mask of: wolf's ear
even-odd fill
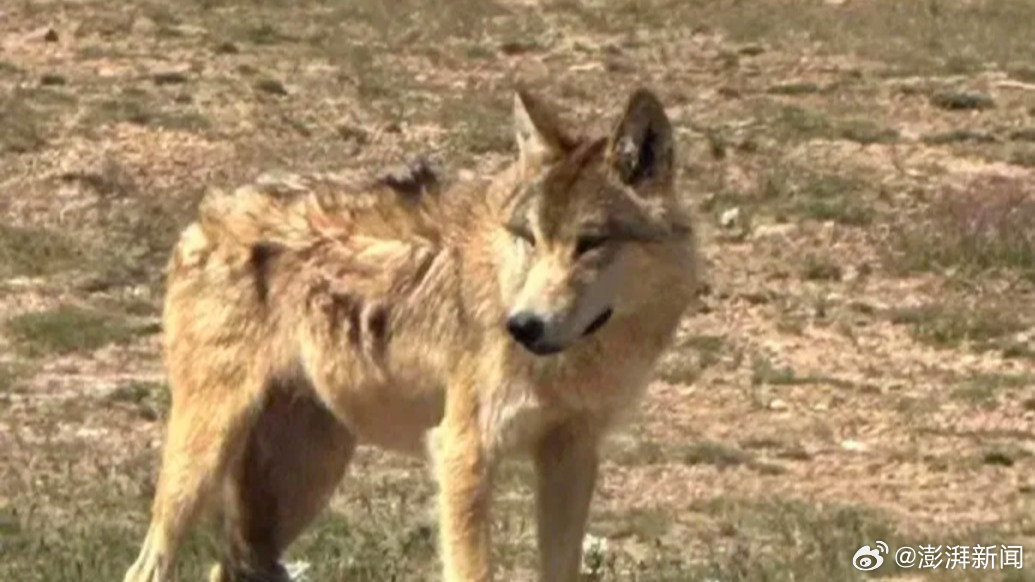
[[[646,89],[638,89],[630,98],[625,110],[612,135],[608,147],[608,159],[621,181],[641,192],[648,191],[655,185],[666,185],[674,176],[673,132],[671,125],[662,105],[655,95]]]
[[[552,112],[547,104],[532,95],[525,88],[520,88],[515,91],[514,102],[514,114],[515,134],[519,152],[519,167],[525,175],[531,175],[539,172],[546,165],[560,159],[571,146],[572,141],[563,130],[558,119]]]

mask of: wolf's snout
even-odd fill
[[[520,312],[507,318],[506,326],[508,331],[514,339],[523,345],[528,346],[534,345],[542,338],[545,328],[543,320],[534,314],[527,312]]]

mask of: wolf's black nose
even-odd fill
[[[544,330],[544,322],[537,316],[527,312],[520,312],[507,319],[506,326],[509,333],[520,343],[527,346],[534,344],[542,337]]]

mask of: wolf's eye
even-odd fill
[[[598,234],[580,235],[576,241],[575,256],[580,256],[588,252],[603,246],[608,240],[606,236]]]
[[[510,225],[506,228],[512,235],[520,239],[526,243],[531,247],[535,247],[535,239],[530,230],[524,227]]]

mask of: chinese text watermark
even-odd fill
[[[877,540],[872,547],[864,544],[853,556],[852,563],[855,568],[862,571],[872,571],[878,569],[885,561],[885,556],[891,556],[895,564],[900,568],[974,570],[1023,569],[1023,545],[931,545],[905,546],[899,547],[893,554],[885,542]]]

